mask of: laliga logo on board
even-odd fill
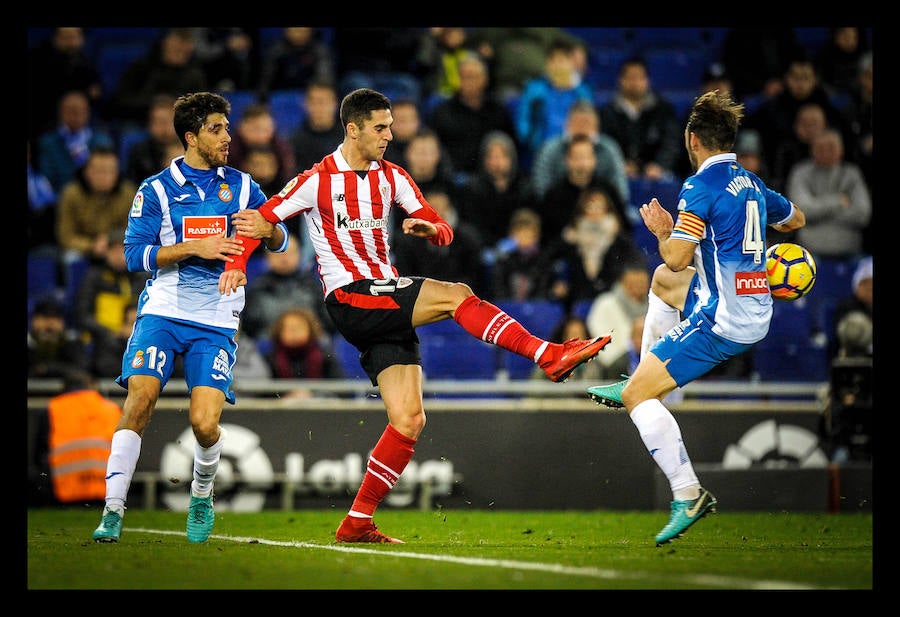
[[[778,425],[773,419],[760,423],[749,429],[740,439],[737,444],[729,444],[722,461],[722,466],[727,469],[744,469],[756,465],[768,468],[781,468],[799,464],[803,468],[815,468],[828,466],[828,456],[820,449],[818,436],[805,428],[792,425]]]
[[[262,511],[265,507],[266,495],[275,486],[277,478],[269,458],[261,446],[261,440],[255,432],[239,425],[222,423],[222,427],[227,431],[214,486],[216,509],[223,511],[248,512]],[[346,453],[342,459],[320,459],[307,468],[303,455],[298,452],[288,452],[285,457],[285,472],[282,479],[294,485],[296,495],[333,496],[350,496],[357,490],[365,472],[367,458],[355,452]],[[461,481],[461,477],[455,474],[451,461],[441,460],[410,461],[384,503],[397,508],[414,505],[418,493],[428,487],[430,496],[451,495],[454,484]],[[196,441],[191,429],[187,428],[171,443],[165,445],[160,460],[160,475],[169,481],[161,498],[164,504],[173,511],[186,511],[190,501],[189,488],[193,473],[193,454]]]

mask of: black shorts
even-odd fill
[[[400,277],[395,279],[362,280],[351,283],[333,291],[325,299],[326,309],[339,333],[360,351],[360,364],[370,378],[373,385],[377,385],[377,376],[383,369],[396,364],[421,364],[418,335],[412,325],[412,313],[425,277]]]

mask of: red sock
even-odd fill
[[[496,306],[473,295],[464,300],[455,311],[454,320],[469,333],[482,340],[517,354],[528,358],[535,362],[546,347],[545,341],[533,335],[516,320]]]
[[[413,447],[416,441],[403,435],[391,426],[388,425],[369,457],[365,475],[350,510],[353,515],[361,515],[360,518],[372,518],[375,510],[393,487],[400,475],[411,459],[414,453]]]

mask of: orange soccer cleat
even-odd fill
[[[335,535],[336,542],[341,543],[404,543],[402,540],[390,537],[379,531],[371,519],[357,519],[347,516],[342,522]],[[361,523],[357,523],[354,521],[365,521]]]
[[[541,357],[539,366],[553,382],[565,382],[574,370],[583,363],[589,362],[612,340],[610,335],[596,337],[590,340],[571,339],[563,343],[551,343]]]

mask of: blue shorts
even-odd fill
[[[691,314],[652,345],[649,350],[665,363],[668,359],[667,370],[678,386],[682,387],[707,373],[720,364],[750,349],[754,345],[733,342],[714,333],[699,314]]]
[[[233,380],[232,368],[235,364],[237,347],[234,330],[209,326],[153,315],[141,315],[137,320],[123,357],[122,373],[115,381],[126,389],[128,378],[133,375],[155,376],[161,380],[161,391],[165,387],[174,370],[177,355],[183,357],[185,381],[189,390],[197,386],[207,386],[224,391],[228,403],[235,404],[235,396],[231,388]]]

